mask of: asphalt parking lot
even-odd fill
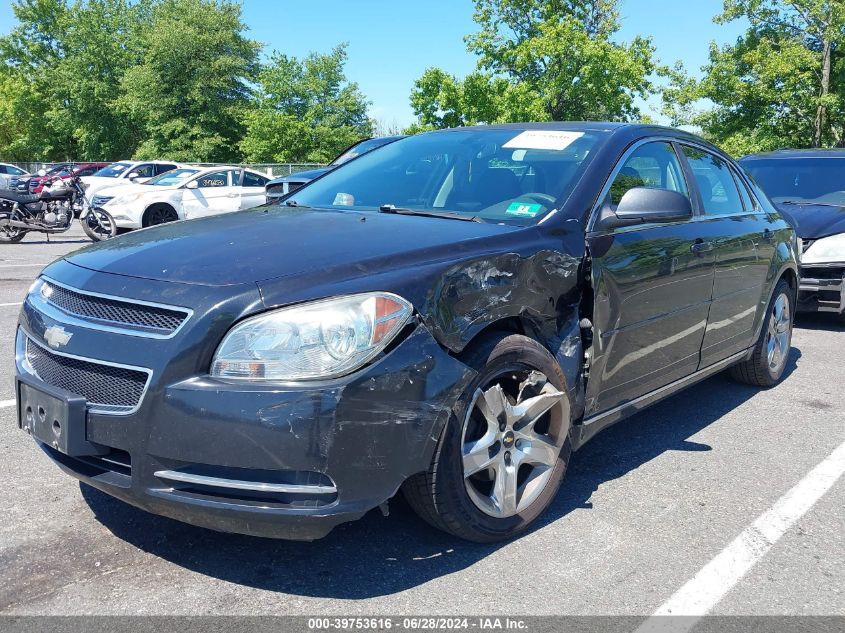
[[[533,531],[514,542],[490,546],[472,545],[432,530],[419,521],[402,500],[392,501],[387,519],[376,511],[314,543],[283,542],[215,533],[137,511],[62,474],[16,425],[13,398],[13,337],[19,303],[42,265],[88,243],[78,227],[48,243],[40,236],[29,236],[19,245],[0,245],[0,404],[0,517],[0,614],[390,614],[497,614],[504,615],[619,614],[646,615],[654,612],[845,441],[845,329],[831,318],[810,315],[799,319],[785,381],[763,393],[719,375],[603,433],[573,457],[561,494]],[[812,507],[795,521],[747,573],[728,586],[711,613],[751,615],[845,615],[845,479],[839,478]]]

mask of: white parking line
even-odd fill
[[[28,267],[46,267],[50,263],[44,263],[22,264],[0,264],[0,268]]]
[[[0,307],[18,306],[21,305],[22,302],[13,302],[9,303],[0,303]]]
[[[804,478],[777,501],[661,606],[634,633],[656,633],[660,631],[688,631],[694,627],[699,618],[709,612],[771,548],[836,482],[845,473],[845,441],[826,458],[809,472]],[[667,618],[671,616],[695,616],[683,618]]]
[[[14,399],[10,399],[12,400],[4,400],[0,401],[0,408],[6,408],[11,407],[16,405],[16,400]]]

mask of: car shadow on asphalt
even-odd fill
[[[275,540],[219,533],[143,512],[82,483],[82,495],[96,517],[112,534],[133,546],[189,570],[232,583],[277,592],[312,597],[361,599],[393,594],[472,566],[506,544],[482,545],[469,543],[432,529],[418,518],[400,495],[390,502],[390,515],[386,518],[376,509],[359,521],[339,526],[327,538],[311,543]],[[758,388],[735,383],[724,372],[608,429],[572,457],[566,479],[553,504],[530,531],[540,530],[574,511],[592,508],[591,497],[600,485],[620,477],[668,451],[710,451],[712,447],[688,439],[758,393]],[[792,348],[786,376],[794,370],[801,357],[800,350]]]
[[[796,328],[818,331],[829,331],[833,332],[840,331],[845,331],[845,322],[837,315],[833,313],[829,313],[808,312],[796,314],[795,325]]]

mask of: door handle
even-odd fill
[[[238,196],[238,194],[234,193],[230,193],[226,195],[230,198],[234,198]]]
[[[698,255],[709,252],[713,251],[714,249],[713,243],[711,242],[698,239],[690,247],[693,254]]]

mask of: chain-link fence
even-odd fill
[[[237,166],[254,169],[271,177],[283,176],[315,168],[323,167],[325,165],[313,163],[244,163]],[[35,174],[41,169],[48,169],[52,166],[60,163],[31,162],[9,161],[0,161],[15,165],[29,173]],[[225,165],[222,163],[183,163],[200,166],[210,166]],[[87,161],[64,161],[62,164],[68,163],[75,164],[81,164]],[[232,163],[227,163],[226,165],[232,165]]]

